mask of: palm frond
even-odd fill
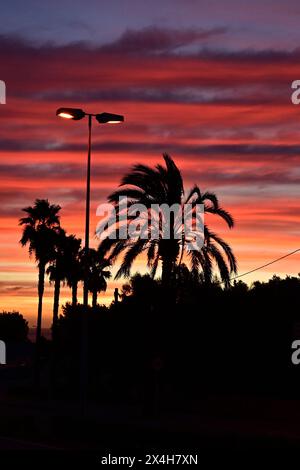
[[[118,189],[112,193],[108,196],[108,201],[111,202],[115,203],[119,202],[119,198],[122,197],[126,197],[132,199],[136,199],[140,200],[147,196],[144,190],[140,189],[125,188],[121,187],[123,188]]]
[[[228,267],[219,249],[213,244],[211,244],[208,249],[211,254],[215,260],[222,280],[224,283],[226,288],[230,286],[230,275]]]
[[[205,212],[211,213],[217,215],[223,219],[227,224],[229,228],[232,228],[234,225],[234,220],[230,213],[222,208],[220,207],[216,208],[216,209],[212,207],[205,207]]]
[[[219,206],[219,202],[217,196],[213,193],[208,191],[203,193],[201,198],[203,203],[204,202],[207,200],[209,200],[212,204],[215,209],[217,209]]]
[[[231,248],[227,242],[226,242],[219,236],[213,232],[208,230],[206,226],[205,230],[206,235],[211,239],[215,241],[223,250],[226,256],[229,263],[230,268],[230,272],[236,274],[237,272],[237,261],[235,256]]]
[[[190,199],[196,195],[198,200],[202,200],[201,192],[199,187],[196,185],[195,184],[191,190],[190,190],[188,195],[185,201],[186,204],[190,202],[188,201],[192,200]]]
[[[129,248],[125,254],[123,261],[120,268],[119,269],[116,274],[115,279],[117,279],[121,277],[121,276],[128,277],[130,276],[130,271],[133,263],[139,254],[140,255],[148,241],[149,240],[145,240],[139,239],[130,247]]]

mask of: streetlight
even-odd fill
[[[124,122],[124,116],[110,113],[93,114],[84,112],[82,109],[74,108],[60,108],[56,111],[56,115],[62,118],[72,120],[80,120],[87,116],[88,118],[88,143],[87,166],[86,193],[86,209],[85,232],[85,245],[84,249],[86,258],[87,259],[89,248],[89,237],[90,215],[90,179],[91,157],[91,141],[92,119],[94,116],[99,124],[114,124]],[[83,401],[85,403],[85,396],[87,381],[86,359],[87,357],[87,320],[86,322],[88,303],[88,277],[86,272],[84,280],[83,302],[85,311],[83,315],[82,349],[81,366],[81,381]],[[87,265],[85,267],[87,270]]]
[[[84,112],[82,109],[74,108],[59,108],[55,114],[60,117],[71,120],[80,120],[87,116],[88,118],[88,146],[87,169],[86,199],[86,213],[85,236],[85,252],[87,256],[89,248],[89,235],[90,213],[90,178],[91,156],[91,139],[92,117],[95,117],[100,124],[104,124],[108,123],[113,124],[120,123],[124,121],[124,116],[110,113],[93,114]],[[88,294],[87,279],[85,276],[84,283],[84,295],[83,302],[86,308],[88,304]]]

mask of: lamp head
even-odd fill
[[[60,108],[56,111],[56,115],[62,118],[73,120],[78,120],[82,119],[85,115],[84,111],[80,109],[74,108]]]
[[[110,113],[104,113],[98,114],[96,116],[97,121],[101,124],[109,123],[112,124],[120,123],[124,121],[124,116]]]

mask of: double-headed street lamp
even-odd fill
[[[56,115],[62,118],[73,120],[80,120],[87,116],[88,118],[88,144],[87,167],[86,192],[86,210],[85,233],[85,255],[88,256],[89,246],[89,237],[90,215],[90,180],[91,158],[91,139],[92,119],[94,116],[100,124],[104,124],[108,123],[110,124],[119,123],[124,121],[124,117],[120,115],[109,113],[93,114],[84,112],[83,110],[75,108],[59,108],[56,113]],[[83,303],[86,308],[88,305],[88,281],[87,276],[85,276],[84,283],[84,288]]]
[[[84,246],[86,264],[89,250],[89,237],[90,215],[90,184],[91,162],[91,140],[92,118],[95,117],[99,124],[116,124],[124,121],[124,116],[110,113],[93,114],[84,112],[82,109],[74,108],[59,108],[55,114],[59,117],[75,121],[80,120],[87,116],[88,118],[88,143],[87,166],[86,191],[86,209],[85,232],[85,248]],[[83,342],[83,348],[81,370],[82,390],[83,396],[85,395],[87,383],[87,372],[86,368],[87,366],[86,362],[87,356],[87,319],[86,321],[88,302],[88,278],[87,273],[85,273],[84,280],[84,291],[83,295],[84,313],[84,320],[83,324],[84,326],[82,334]]]

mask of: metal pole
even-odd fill
[[[92,119],[92,115],[88,114],[88,146],[87,169],[86,193],[86,211],[85,234],[85,255],[88,256],[89,246],[89,237],[90,215],[90,177],[91,169],[90,171],[91,165],[91,141]],[[88,305],[88,281],[87,276],[85,276],[84,283],[84,291],[83,302],[85,309]]]
[[[87,167],[86,192],[86,211],[85,234],[85,245],[84,249],[85,253],[84,259],[85,267],[84,265],[85,274],[84,278],[83,301],[84,308],[82,314],[81,355],[80,373],[81,379],[81,393],[82,415],[86,414],[88,379],[88,271],[89,236],[90,216],[90,186],[91,164],[91,142],[92,120],[92,115],[88,114],[88,144]]]

